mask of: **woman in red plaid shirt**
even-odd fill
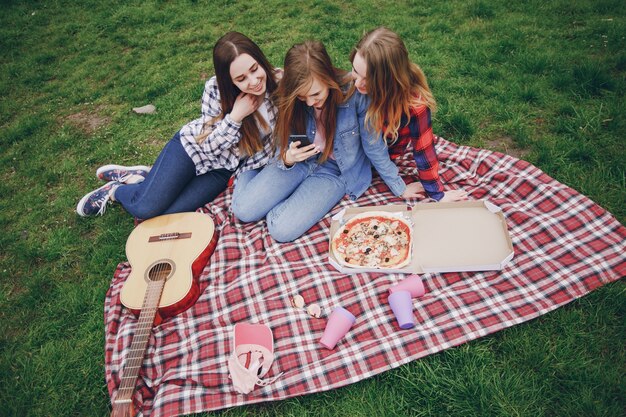
[[[417,167],[420,182],[409,184],[407,188],[420,192],[437,201],[454,201],[466,199],[468,194],[462,190],[454,190],[444,191],[438,172],[439,165],[435,148],[431,120],[431,112],[435,110],[436,104],[424,74],[418,66],[410,61],[406,47],[397,34],[386,28],[380,27],[367,33],[359,42],[351,53],[352,72],[357,90],[371,99],[366,118],[379,134],[383,133],[387,142],[390,157],[394,160],[405,154],[407,147],[411,147]]]

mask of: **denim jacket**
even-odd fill
[[[390,160],[386,143],[380,135],[376,135],[375,130],[369,131],[365,126],[365,116],[369,103],[369,98],[355,90],[353,95],[345,102],[339,105],[337,114],[333,150],[334,156],[341,173],[341,179],[346,185],[347,194],[351,200],[355,200],[363,194],[370,185],[372,179],[371,164],[375,167],[381,177],[393,193],[398,196],[405,192],[406,186],[399,174],[398,167]],[[312,143],[315,137],[316,127],[313,109],[308,107],[307,134]],[[279,166],[285,166],[279,162]]]

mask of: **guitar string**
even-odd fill
[[[121,376],[121,382],[117,397],[116,399],[125,399],[128,395],[128,394],[132,395],[132,391],[128,392],[131,383],[134,390],[135,380],[135,375],[139,372],[135,372],[135,368],[139,366],[139,360],[137,353],[143,345],[143,340],[145,337],[141,334],[143,333],[148,313],[150,312],[145,309],[141,309],[137,325],[137,331],[133,334],[133,338],[131,342],[129,356],[123,370],[124,375]],[[152,286],[150,281],[145,293],[143,303],[144,306],[151,301]],[[146,352],[144,352],[141,356],[142,363]],[[148,278],[150,279],[150,271],[148,271]],[[159,266],[158,264],[156,269],[158,270]]]
[[[141,364],[145,355],[144,351],[140,358],[134,353],[144,349],[140,349],[145,346],[144,339],[147,339],[144,334],[146,325],[150,319],[151,313],[153,309],[144,309],[140,312],[140,316],[137,325],[137,331],[133,336],[133,342],[131,342],[131,348],[130,359],[127,363],[126,370],[132,369],[141,365]],[[152,304],[155,297],[154,292],[155,286],[150,284],[154,281],[150,281],[144,299],[144,304]],[[121,379],[129,383],[134,374],[134,372],[127,376],[125,374]],[[132,382],[134,389],[134,379]],[[157,271],[160,269],[158,266]]]
[[[156,281],[151,279],[150,271],[148,273],[149,282],[144,299],[144,305],[148,304],[150,308],[142,309],[137,325],[138,330],[133,336],[133,340],[130,345],[131,350],[130,354],[131,358],[123,368],[125,374],[127,373],[127,367],[134,370],[127,378],[122,374],[120,388],[118,391],[118,399],[121,395],[122,399],[131,398],[135,387],[137,378],[145,357],[145,352],[149,339],[149,332],[144,335],[140,333],[147,331],[148,323],[151,331],[158,308],[158,304],[162,295],[166,279],[164,275],[167,269],[172,267],[166,262],[160,262],[151,272],[154,272]],[[135,355],[134,352],[142,351],[141,355]],[[149,285],[155,282],[159,285]],[[141,335],[141,338],[137,337]]]
[[[147,345],[147,343],[143,343],[139,344],[140,340],[136,337],[142,334],[140,333],[146,333],[148,324],[151,328],[155,317],[153,313],[158,307],[153,304],[159,301],[154,299],[161,296],[159,289],[160,285],[154,285],[154,283],[158,283],[161,279],[156,280],[150,279],[144,300],[144,304],[150,307],[144,310],[145,315],[140,313],[139,321],[137,325],[139,331],[132,337],[138,342],[136,348],[143,347],[140,345]],[[165,263],[160,263],[151,271],[154,273],[153,278],[161,278],[166,267]],[[138,366],[142,364],[136,362],[140,361],[143,362],[143,357],[141,358],[135,357],[132,366]],[[131,348],[133,347],[133,343],[131,341]]]
[[[118,398],[123,399],[132,397],[137,377],[145,356],[145,351],[149,337],[144,337],[138,338],[141,332],[139,331],[132,337],[135,343],[131,342],[131,357],[135,351],[143,351],[142,355],[133,357],[129,360],[125,370],[136,368],[137,372],[132,372],[129,376],[124,375],[121,379],[122,383],[118,392]],[[150,280],[144,301],[149,304],[151,308],[142,310],[137,327],[144,332],[147,330],[146,325],[150,322],[150,331],[152,326],[157,308],[153,304],[159,300],[153,300],[157,297],[160,297],[165,279],[161,279],[154,281]],[[157,277],[161,276],[166,269],[167,265],[162,262],[154,270]],[[149,285],[156,282],[159,285]],[[149,336],[148,332],[145,336]]]
[[[142,309],[138,322],[138,326],[145,326],[149,321],[150,331],[151,331],[156,315],[167,278],[164,273],[169,276],[173,270],[172,265],[166,262],[163,262],[157,265],[156,270],[157,281],[158,285],[148,285],[144,301],[151,304],[151,309]],[[132,400],[132,395],[135,388],[137,378],[145,357],[145,352],[149,338],[150,332],[147,333],[141,342],[134,343],[139,332],[133,336],[133,342],[131,342],[131,356],[133,351],[143,351],[141,357],[133,358],[128,363],[133,362],[133,366],[137,368],[136,375],[130,382],[131,375],[127,378],[122,377],[116,400]],[[132,386],[124,387],[124,386],[132,383]],[[137,345],[143,345],[139,350]],[[172,244],[168,248],[173,250]],[[151,299],[158,297],[155,301]]]

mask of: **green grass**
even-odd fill
[[[275,65],[281,65],[285,51],[294,43],[310,38],[323,40],[337,65],[349,69],[348,53],[365,30],[383,24],[401,33],[414,60],[425,70],[440,106],[433,123],[436,133],[454,142],[519,153],[550,175],[593,199],[623,222],[626,218],[626,100],[626,3],[620,0],[584,1],[401,1],[392,7],[383,1],[313,1],[304,6],[276,0],[252,0],[235,4],[226,1],[148,2],[3,2],[0,20],[0,155],[0,257],[0,416],[105,416],[109,411],[104,375],[103,301],[116,265],[125,259],[124,244],[134,222],[120,207],[111,207],[103,218],[80,219],[73,211],[80,196],[98,184],[93,171],[104,162],[150,164],[168,139],[185,122],[197,117],[204,80],[213,74],[211,52],[215,39],[228,30],[241,30],[259,43]],[[625,294],[623,279],[536,320],[431,356],[342,389],[282,401],[220,411],[219,415],[472,416],[619,416],[626,409]],[[153,102],[159,111],[151,116],[134,115],[130,108]]]

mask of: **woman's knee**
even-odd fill
[[[244,222],[254,222],[259,220],[264,216],[261,216],[256,212],[254,203],[248,199],[244,198],[234,198],[231,204],[231,208],[234,215],[239,221]]]
[[[144,207],[135,207],[131,209],[125,208],[131,215],[139,219],[146,220],[151,218],[156,217],[164,213],[164,210],[160,208],[143,206]]]
[[[288,230],[284,227],[271,227],[268,222],[268,230],[271,237],[275,240],[280,243],[287,243],[293,241],[302,235],[302,233],[296,233],[292,230]]]
[[[294,226],[292,223],[286,222],[279,222],[273,221],[268,218],[267,221],[268,232],[273,239],[280,243],[284,243],[291,242],[302,236],[306,231]]]

